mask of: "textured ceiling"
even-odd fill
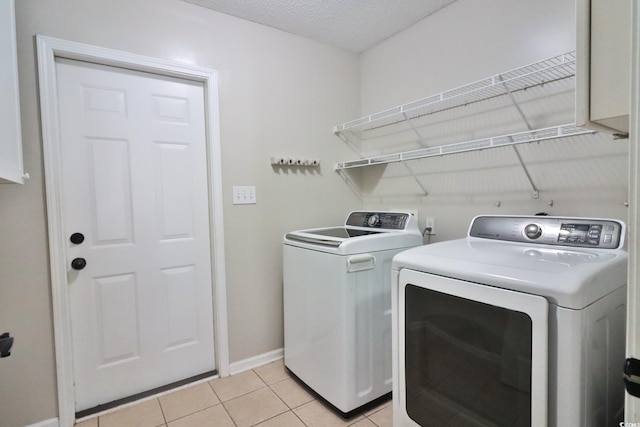
[[[190,3],[302,36],[358,53],[405,29],[456,0],[183,0]]]

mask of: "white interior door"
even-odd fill
[[[215,366],[214,349],[207,165],[204,111],[204,92],[202,83],[64,59],[56,59],[62,166],[61,186],[64,235],[69,240],[74,233],[81,233],[85,239],[80,243],[66,242],[73,353],[76,412],[213,370]],[[74,270],[71,262],[83,258],[87,266]]]

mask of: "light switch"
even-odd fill
[[[233,205],[242,204],[256,204],[256,190],[255,186],[233,186]]]

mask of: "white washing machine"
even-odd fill
[[[283,239],[284,301],[284,357],[286,368],[345,416],[364,405],[389,394],[392,388],[391,347],[391,260],[398,252],[422,244],[422,236],[412,215],[404,212],[372,212],[356,211],[349,214],[344,226],[320,228],[287,233]]]
[[[548,217],[480,216],[473,220],[466,238],[438,243],[402,252],[393,259],[393,284],[394,426],[442,426],[446,425],[586,427],[617,426],[623,415],[624,385],[621,378],[624,360],[627,253],[622,249],[626,226],[617,220]]]

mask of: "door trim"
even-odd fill
[[[638,197],[640,173],[640,150],[638,146],[640,142],[640,52],[640,7],[638,2],[633,1],[631,12],[631,81],[629,147],[629,186],[628,191],[629,203],[628,230],[630,230],[628,241],[628,251],[629,255],[628,272],[626,334],[626,358],[640,358],[640,340],[638,336],[640,329],[640,269],[637,264],[640,260],[640,198]],[[640,420],[640,400],[625,391],[625,421],[632,422]]]
[[[210,224],[212,260],[214,334],[214,344],[217,370],[221,377],[229,375],[228,327],[227,321],[222,184],[217,71],[197,66],[137,55],[131,53],[38,35],[36,35],[37,49],[46,200],[49,241],[53,320],[58,396],[59,418],[61,427],[72,426],[75,421],[75,404],[69,298],[67,287],[67,271],[62,220],[60,138],[56,68],[55,63],[56,58],[65,58],[174,77],[203,83],[205,98],[205,119],[208,159],[210,214]]]

